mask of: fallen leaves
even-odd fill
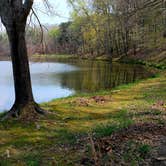
[[[109,159],[108,164],[113,163],[119,165],[117,164],[125,163],[124,165],[130,164],[125,161],[124,160],[123,156],[126,155],[130,155],[132,156],[129,156],[134,158],[134,155],[139,158],[139,155],[137,151],[136,151],[140,144],[141,145],[147,145],[151,146],[155,148],[160,147],[163,151],[163,147],[164,149],[166,143],[166,139],[164,142],[162,138],[166,138],[166,131],[166,126],[162,125],[159,125],[151,123],[142,123],[134,125],[133,125],[120,131],[115,133],[108,137],[102,138],[95,141],[95,146],[102,155],[102,158],[99,159],[102,160],[105,156],[109,157]],[[161,159],[161,162],[166,161],[165,156],[161,156],[158,149],[154,149],[155,153],[151,154],[150,156],[146,156],[145,159],[142,159],[143,164],[152,163],[155,158],[157,159]]]
[[[154,105],[153,103],[152,109],[162,111],[166,111],[166,103],[163,101],[157,101]]]
[[[85,107],[89,106],[94,103],[101,104],[103,104],[109,101],[110,101],[110,97],[108,96],[95,96],[88,98],[83,98],[85,97],[77,98],[74,102],[73,100],[72,104]]]

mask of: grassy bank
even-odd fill
[[[139,64],[144,65],[150,67],[154,67],[160,69],[166,69],[166,51],[149,50],[147,53],[144,49],[144,52],[137,53],[139,54],[137,55],[133,55],[133,54],[126,56],[128,57],[123,56],[123,57],[119,59],[120,62],[132,64]]]
[[[165,126],[166,118],[166,114],[165,110],[166,106],[166,73],[164,70],[158,77],[149,79],[132,84],[124,85],[114,90],[105,92],[99,92],[92,95],[84,95],[55,100],[51,102],[42,104],[44,109],[48,110],[48,113],[46,117],[41,117],[34,123],[30,124],[14,120],[6,122],[0,122],[0,165],[4,166],[9,165],[24,165],[28,166],[49,165],[57,165],[61,166],[74,165],[94,165],[96,153],[97,153],[93,147],[95,143],[93,140],[100,139],[104,137],[108,137],[112,134],[135,124],[153,123],[153,124]],[[136,152],[138,152],[139,156],[150,151],[152,145],[143,142],[137,146]],[[138,158],[132,155],[132,150],[133,144],[129,141],[131,148],[131,152],[127,153],[124,160],[127,164],[127,157],[131,158],[133,163],[137,163]]]
[[[31,62],[32,61],[54,61],[63,60],[74,59],[78,59],[78,56],[76,55],[66,55],[52,54],[48,55],[42,54],[36,54],[30,57]]]
[[[142,56],[144,57],[130,55],[127,57],[117,58],[113,58],[113,61],[118,62],[132,64],[140,64],[149,67],[153,67],[158,69],[162,69],[162,70],[166,69],[166,53],[164,50],[163,52],[152,54],[152,53],[147,56]],[[54,61],[59,61],[64,60],[75,59],[90,60],[88,59],[99,61],[110,61],[110,59],[109,57],[104,55],[105,56],[92,57],[94,58],[88,57],[80,57],[77,55],[58,55],[54,54],[50,55],[38,55],[36,54],[31,57],[30,58],[31,61]]]
[[[125,60],[120,60],[120,62],[130,64],[138,64],[143,65],[149,67],[151,67],[163,70],[166,69],[166,62],[156,62],[158,63],[151,61],[140,60],[130,59],[123,59]]]

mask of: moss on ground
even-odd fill
[[[0,166],[15,165],[35,166],[42,165],[58,165],[63,166],[79,164],[79,163],[85,152],[83,147],[87,146],[87,135],[92,134],[96,138],[110,135],[114,132],[135,123],[150,122],[158,124],[165,124],[166,120],[166,114],[165,110],[166,106],[166,72],[162,71],[158,77],[149,79],[132,84],[125,85],[110,91],[105,92],[105,91],[89,95],[79,95],[62,99],[55,100],[51,102],[42,104],[44,109],[48,110],[47,116],[41,118],[34,123],[31,124],[22,122],[15,120],[3,122],[0,122]],[[147,147],[140,147],[141,154],[142,153],[147,150]]]

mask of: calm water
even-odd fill
[[[110,89],[121,84],[133,82],[137,80],[151,76],[153,73],[141,66],[134,65],[116,64],[111,64],[107,62],[82,61],[72,61],[67,63],[63,62],[57,62],[51,63],[47,62],[39,63],[31,63],[30,66],[32,80],[33,86],[33,90],[34,96],[37,102],[46,102],[56,98],[66,97],[70,95],[74,94],[78,92],[92,92],[103,89]],[[8,110],[12,105],[14,101],[14,92],[12,72],[11,63],[8,61],[0,61],[0,111]]]

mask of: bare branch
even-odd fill
[[[36,18],[39,24],[41,31],[41,44],[42,42],[44,37],[44,33],[42,24],[41,24],[40,20],[34,10],[32,8],[32,12]]]

